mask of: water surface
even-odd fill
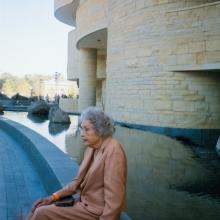
[[[63,124],[49,123],[48,118],[43,116],[43,117],[36,116],[32,115],[30,116],[25,112],[18,112],[6,111],[4,115],[2,116],[8,118],[22,124],[32,129],[38,133],[45,137],[53,143],[64,152],[67,153],[66,148],[65,139],[66,135],[74,135],[77,129],[77,125],[78,117],[76,116],[70,116],[71,124]]]

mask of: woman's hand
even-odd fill
[[[31,210],[33,214],[36,209],[37,208],[41,206],[48,205],[52,204],[53,200],[52,196],[47,197],[38,199],[34,204],[33,203],[32,210]]]

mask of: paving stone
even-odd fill
[[[8,135],[0,128],[0,196],[0,220],[20,220],[24,219],[31,207],[33,202],[38,198],[46,195],[46,192],[40,179],[40,178],[28,156],[23,149],[21,145],[13,140],[13,134]]]

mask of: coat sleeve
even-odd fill
[[[77,176],[68,184],[63,188],[59,190],[56,192],[61,198],[66,196],[74,194],[78,189],[80,184],[86,173],[89,166],[89,164],[91,160],[92,154],[93,156],[93,151],[89,148],[85,149],[84,158],[80,166]]]
[[[58,194],[61,198],[66,196],[71,195],[75,193],[76,193],[77,190],[80,183],[79,178],[79,173],[70,183],[63,188],[57,191],[56,194]]]
[[[101,216],[100,215],[100,220],[114,220],[118,219],[119,216],[124,204],[125,200],[126,187],[127,165],[126,157],[124,152],[121,146],[119,144],[118,146],[114,146],[112,150],[107,156],[105,163],[104,174],[104,200],[105,204],[103,212]]]

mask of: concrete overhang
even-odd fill
[[[219,72],[220,68],[220,63],[216,62],[217,63],[213,63],[197,64],[193,64],[189,65],[191,64],[185,65],[178,65],[168,66],[166,69],[166,70],[174,72]]]
[[[76,22],[76,14],[77,8],[79,4],[79,0],[54,0],[54,14],[57,19],[62,22],[71,26],[75,26]]]
[[[104,29],[98,30],[87,35],[78,40],[77,45],[76,45],[78,49],[85,48],[93,48],[102,49],[107,48],[107,28],[102,28]]]

